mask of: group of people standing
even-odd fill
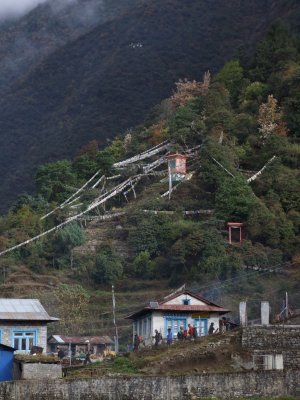
[[[90,350],[80,355],[77,356],[82,356],[79,358],[83,359],[84,365],[91,364],[92,362],[90,356],[94,353]],[[68,352],[66,352],[60,347],[58,347],[57,350],[57,355],[60,361],[60,363],[63,363],[63,359],[68,355]]]
[[[191,324],[188,324],[188,329],[184,329],[181,325],[179,332],[178,330],[177,337],[178,341],[189,340],[197,338],[198,334],[196,325],[194,328]],[[166,341],[167,345],[171,345],[173,342],[173,334],[171,328],[168,328],[167,333]],[[155,342],[154,345],[157,347],[160,343],[162,340],[162,334],[157,331],[159,330],[155,330],[155,334],[154,338]]]
[[[197,326],[193,326],[189,323],[187,329],[181,326],[177,334],[177,340],[180,341],[196,339],[198,336]],[[230,325],[229,321],[224,317],[219,320],[219,327],[217,328],[214,327],[214,322],[211,322],[208,330],[208,334],[211,335],[215,333],[224,333],[228,330],[230,330]],[[163,339],[161,333],[156,329],[153,337],[154,341],[154,346],[157,347],[162,343]],[[142,341],[140,337],[135,333],[133,344],[133,350],[137,352]],[[166,341],[167,345],[171,345],[174,339],[173,334],[171,328],[168,328],[167,331]]]
[[[195,325],[194,327],[190,324],[188,324],[188,329],[184,329],[181,325],[180,329],[177,334],[177,338],[179,341],[195,339],[198,335],[197,328]]]
[[[224,317],[219,320],[219,332],[221,333],[225,333],[225,332],[230,330],[230,320],[225,318],[226,317]]]
[[[231,329],[230,325],[230,321],[224,317],[220,319],[219,320],[219,327],[216,329],[214,326],[214,324],[213,321],[210,325],[208,332],[209,335],[216,333],[225,333],[225,332],[230,330]]]

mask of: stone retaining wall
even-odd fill
[[[286,371],[266,371],[238,373],[206,374],[191,376],[169,377],[106,377],[94,379],[62,380],[42,380],[5,382],[0,384],[0,400],[6,400],[133,400],[189,400],[206,397],[219,397],[225,399],[231,399],[235,397],[264,396],[300,396],[300,370],[288,370]]]
[[[35,379],[39,380],[44,379],[57,379],[62,378],[62,365],[59,363],[34,363],[18,362],[14,362],[14,379],[29,380]]]
[[[300,326],[294,326],[270,325],[268,326],[255,326],[243,327],[242,332],[242,347],[250,349],[262,349],[264,350],[271,349],[275,350],[280,349],[296,349],[300,350]]]

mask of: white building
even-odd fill
[[[197,328],[197,336],[203,336],[207,335],[210,324],[214,322],[214,328],[218,330],[220,316],[229,312],[229,310],[223,308],[186,289],[183,289],[178,292],[165,297],[163,301],[157,302],[151,302],[145,307],[125,318],[133,320],[133,335],[137,334],[143,337],[146,345],[151,344],[156,330],[161,333],[162,337],[166,338],[168,328],[171,328],[173,336],[175,338],[182,325],[183,329],[188,329],[188,323]]]

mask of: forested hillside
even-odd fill
[[[21,191],[33,189],[32,175],[39,164],[74,155],[79,147],[94,138],[103,146],[108,138],[113,138],[124,130],[142,122],[146,114],[153,106],[171,93],[175,81],[180,78],[201,79],[203,72],[208,69],[215,72],[243,46],[250,54],[254,44],[264,33],[271,22],[278,17],[290,19],[297,25],[298,2],[294,0],[251,0],[232,0],[228,1],[218,0],[184,2],[177,0],[149,0],[144,2],[128,3],[131,7],[126,13],[120,11],[117,18],[112,18],[105,22],[96,23],[94,28],[83,26],[76,19],[68,26],[66,21],[72,20],[74,9],[65,12],[68,18],[50,18],[49,23],[42,23],[46,16],[45,5],[24,18],[24,37],[30,36],[38,50],[36,61],[38,65],[25,61],[27,73],[20,76],[14,86],[0,97],[0,169],[2,177],[1,194],[1,206],[6,207]],[[22,29],[12,27],[3,37],[6,43],[22,34]],[[41,16],[41,26],[45,26],[45,34],[38,29],[35,37],[36,14]],[[3,56],[7,57],[10,50],[2,46]],[[22,58],[22,54],[17,48],[13,53]],[[117,7],[121,2],[116,1],[111,4]],[[88,33],[79,35],[86,29]]]
[[[61,281],[68,284],[55,290],[55,298],[62,302],[63,296],[71,302],[78,297],[86,306],[105,295],[100,291],[114,283],[119,290],[153,287],[175,286],[187,282],[198,288],[211,299],[220,300],[220,291],[227,301],[234,301],[236,296],[259,299],[270,299],[274,312],[280,308],[280,292],[290,289],[292,306],[299,308],[299,278],[297,270],[300,262],[299,244],[300,218],[300,97],[300,39],[280,23],[271,26],[265,38],[258,44],[253,58],[241,56],[228,62],[210,79],[207,73],[203,81],[179,80],[172,96],[155,107],[145,123],[119,136],[102,151],[95,140],[86,144],[72,161],[63,160],[41,166],[36,173],[36,196],[24,196],[0,221],[0,245],[2,251],[67,220],[65,227],[15,251],[2,255],[1,262],[5,280],[2,290],[16,281],[16,274],[25,267],[37,275],[59,275]],[[188,178],[177,186],[170,199],[160,196],[168,190],[165,160],[155,159],[154,175],[142,173],[153,163],[143,160],[126,165],[115,164],[163,142],[162,151],[183,152],[188,155]],[[226,224],[229,220],[243,223],[243,243],[235,245],[228,245]],[[75,193],[97,170],[96,184]],[[103,215],[119,212],[114,223],[101,222]],[[121,187],[131,177],[132,181],[115,195],[112,188]],[[73,199],[66,207],[55,208],[69,197]],[[111,194],[111,198],[104,203],[100,200]],[[46,218],[40,218],[51,210],[55,210]],[[58,287],[58,282],[54,280],[49,286]],[[21,293],[30,293],[21,285]],[[200,211],[192,215],[184,211]],[[96,225],[97,235],[91,234]],[[98,180],[102,174],[106,179]]]

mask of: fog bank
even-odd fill
[[[30,11],[38,5],[45,2],[49,1],[50,4],[53,3],[57,6],[59,5],[64,5],[71,2],[77,0],[0,0],[0,20],[2,20],[19,17],[25,14]]]

